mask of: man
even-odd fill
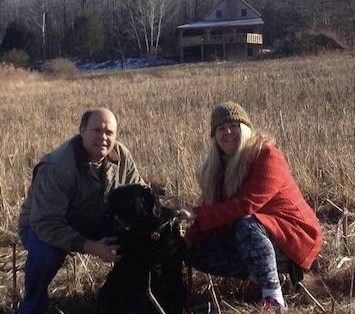
[[[106,216],[108,208],[107,202],[110,191],[121,185],[135,183],[145,184],[139,174],[130,152],[121,143],[116,141],[117,127],[117,120],[115,116],[110,110],[103,108],[98,108],[84,113],[81,120],[80,133],[67,141],[59,147],[45,156],[34,169],[32,182],[27,198],[22,207],[22,211],[19,218],[19,233],[23,243],[28,252],[25,270],[25,295],[19,313],[24,314],[39,314],[47,312],[48,300],[47,292],[49,284],[63,263],[67,254],[71,252],[80,252],[94,255],[107,262],[116,262],[119,257],[116,253],[117,245],[113,245],[110,239],[110,222]]]

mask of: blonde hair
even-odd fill
[[[212,143],[208,154],[200,170],[198,177],[202,194],[201,197],[203,202],[210,204],[217,201],[221,201],[221,196],[219,192],[219,188],[223,182],[223,184],[228,198],[231,198],[238,190],[247,174],[250,162],[256,159],[263,145],[269,142],[273,142],[273,139],[264,134],[253,130],[248,126],[240,122],[240,140],[237,150],[224,166],[222,160],[222,153],[216,141],[215,137],[212,138]]]

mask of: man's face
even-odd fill
[[[112,112],[106,109],[102,109],[93,112],[90,117],[88,123],[86,127],[80,130],[80,132],[83,141],[83,145],[89,156],[89,160],[93,162],[99,162],[111,152],[114,146],[116,138],[117,130],[117,122]]]

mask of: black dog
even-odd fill
[[[113,269],[108,275],[106,282],[100,290],[98,304],[100,314],[127,314],[154,314],[158,313],[181,314],[185,295],[182,277],[182,262],[184,247],[178,228],[174,222],[173,211],[160,206],[159,202],[151,189],[137,184],[120,187],[114,191],[109,199],[111,210],[120,244],[122,257],[120,261],[114,265]]]

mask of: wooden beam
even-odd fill
[[[183,39],[183,31],[184,30],[180,29],[180,34],[179,32],[180,36],[179,45],[180,50],[179,55],[180,53],[180,61],[181,63],[184,62],[184,54]]]
[[[201,38],[201,42],[200,46],[201,52],[201,62],[204,62],[205,57],[204,54],[204,41],[207,40],[208,42],[209,38],[209,31],[207,28],[207,32],[205,29],[205,33]]]
[[[225,36],[223,33],[222,37],[223,35],[222,40],[223,54],[223,59],[226,60],[226,47]]]

